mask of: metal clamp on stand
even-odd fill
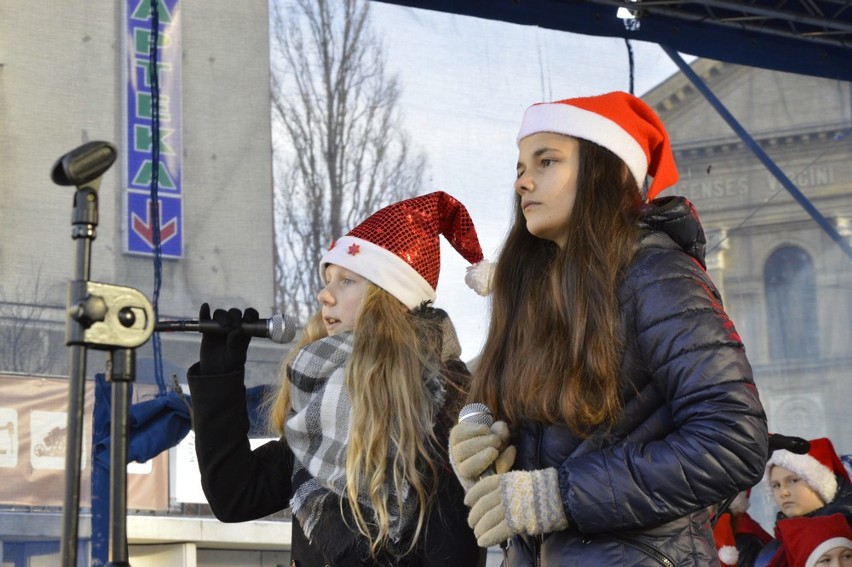
[[[153,306],[144,294],[133,288],[96,282],[82,281],[71,281],[68,288],[68,321],[75,320],[79,325],[67,325],[66,330],[66,345],[81,345],[101,350],[113,350],[119,348],[135,348],[144,344],[150,337],[154,330],[155,323]]]
[[[61,157],[52,168],[52,180],[59,185],[76,185],[72,218],[72,238],[75,242],[75,276],[69,283],[67,294],[66,345],[70,347],[70,367],[65,468],[66,474],[61,549],[62,566],[76,567],[78,534],[84,398],[87,348],[109,351],[107,374],[112,385],[110,476],[110,566],[129,566],[126,531],[127,480],[126,475],[130,384],[135,378],[135,348],[144,344],[154,331],[155,317],[153,305],[141,292],[132,288],[89,281],[91,266],[91,242],[95,239],[98,219],[98,190],[103,175],[116,159],[117,152],[114,146],[106,142],[89,142]]]

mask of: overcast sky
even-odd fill
[[[383,41],[390,70],[398,74],[401,83],[404,124],[414,145],[427,154],[431,172],[423,192],[443,190],[461,200],[472,214],[486,258],[495,259],[509,225],[517,149],[514,141],[524,111],[531,103],[630,89],[628,50],[623,39],[593,37],[374,2],[370,3],[373,29]],[[435,304],[451,313],[462,343],[464,360],[476,357],[481,349],[488,321],[488,303],[464,285],[466,263],[442,238],[442,269]],[[640,96],[678,70],[668,56],[655,44],[632,42],[634,61],[634,93]]]

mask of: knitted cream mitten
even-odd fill
[[[557,470],[553,468],[531,471],[517,471],[486,477],[474,485],[465,497],[465,504],[471,507],[468,522],[473,529],[479,545],[484,548],[494,545],[516,534],[542,534],[567,529],[568,523],[560,496]]]
[[[449,439],[449,447],[450,463],[465,491],[469,490],[489,467],[493,464],[496,472],[500,473],[509,471],[514,462],[516,451],[514,446],[505,447],[509,439],[509,430],[505,422],[497,421],[489,429],[488,425],[465,422],[461,422],[452,428]]]

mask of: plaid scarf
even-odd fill
[[[323,338],[313,342],[301,349],[287,369],[291,385],[292,408],[285,426],[285,434],[287,442],[295,457],[291,508],[309,539],[324,513],[339,513],[339,500],[346,497],[347,482],[345,468],[351,425],[351,406],[346,387],[346,366],[352,352],[354,339],[351,332]],[[391,539],[398,542],[417,512],[416,496],[405,483],[401,497],[403,502],[402,511],[398,510],[396,488],[389,482],[387,500],[391,523]],[[426,376],[426,383],[435,404],[440,407],[443,403],[445,393],[441,376]],[[362,485],[358,492],[358,500],[362,509],[373,510],[366,488]],[[391,452],[388,457],[390,463],[395,455]]]

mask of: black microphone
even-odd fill
[[[242,330],[247,334],[254,337],[268,338],[276,343],[282,344],[291,342],[294,338],[296,333],[296,324],[291,317],[278,313],[267,319],[260,319],[253,323],[241,323]],[[196,320],[180,320],[176,321],[160,321],[155,324],[154,332],[193,332],[226,333],[230,330],[213,320],[200,321]]]
[[[807,440],[800,437],[792,436],[788,436],[780,434],[770,434],[768,445],[771,453],[772,452],[779,449],[783,449],[796,454],[807,454],[810,449],[810,442]]]
[[[490,428],[494,423],[493,415],[488,407],[484,404],[476,402],[468,404],[462,407],[459,414],[459,423],[465,422],[466,423],[480,424],[485,425]],[[493,462],[480,476],[480,479],[497,473]]]

